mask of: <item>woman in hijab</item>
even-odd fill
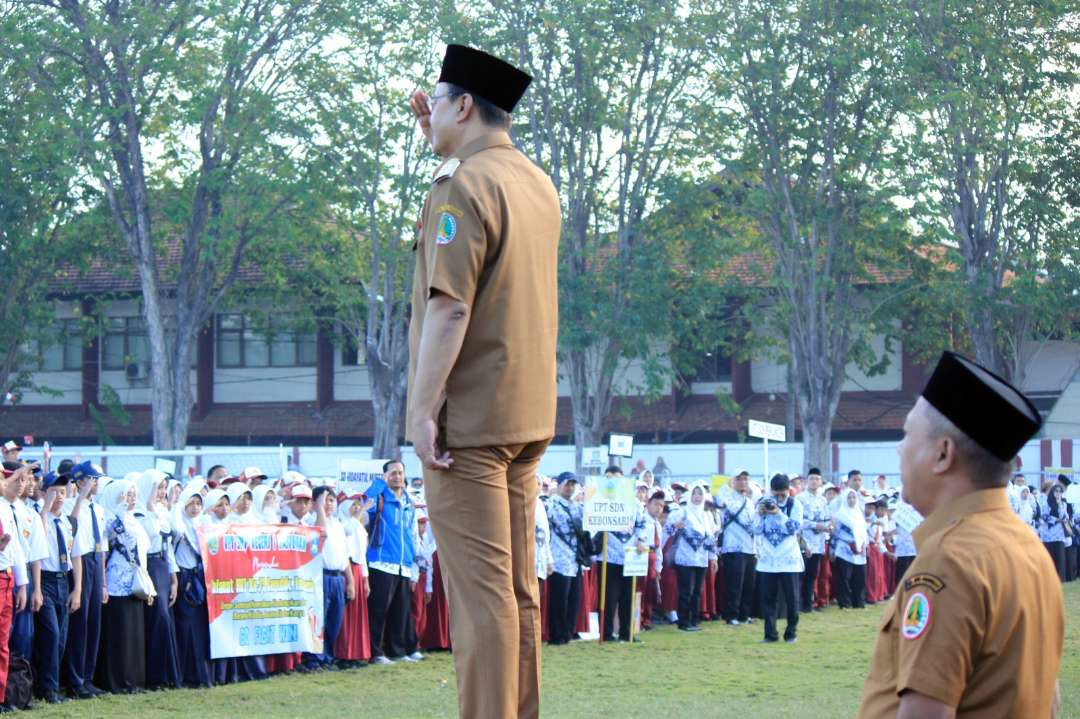
[[[260,519],[253,509],[253,494],[250,488],[241,481],[230,484],[226,492],[232,512],[227,517],[227,522],[233,524],[260,524]]]
[[[175,602],[178,585],[177,568],[172,549],[172,523],[166,508],[167,477],[160,471],[152,469],[141,474],[136,483],[138,505],[133,513],[148,536],[147,569],[153,581],[157,595],[156,601],[144,607],[146,651],[146,685],[152,689],[167,687],[179,688],[181,680],[174,625],[171,609]]]
[[[1040,538],[1051,557],[1061,581],[1066,581],[1065,556],[1065,541],[1067,533],[1072,531],[1067,522],[1068,517],[1063,496],[1065,487],[1050,479],[1042,487],[1044,496],[1040,498],[1040,511],[1039,530]]]
[[[166,492],[165,507],[170,513],[175,505],[183,488],[180,482],[175,479],[168,479],[166,487]]]
[[[109,550],[106,562],[106,583],[109,600],[102,608],[102,639],[95,684],[109,692],[121,694],[141,693],[145,684],[146,655],[144,606],[148,602],[154,602],[153,598],[144,601],[133,595],[136,582],[136,564],[145,569],[150,541],[141,523],[135,517],[133,511],[137,505],[137,491],[132,482],[125,480],[112,481],[103,491],[101,503],[106,512],[106,534]]]
[[[832,548],[835,554],[837,574],[837,600],[840,608],[863,608],[865,604],[864,594],[866,573],[868,534],[864,511],[860,506],[857,492],[853,489],[844,489],[838,498],[838,502],[834,517],[835,531],[832,538]]]
[[[368,587],[366,554],[367,550],[367,533],[361,517],[365,511],[365,503],[362,495],[357,495],[341,502],[338,509],[338,517],[344,527],[350,562],[350,566],[356,590],[354,598],[346,603],[342,628],[334,649],[334,655],[346,668],[365,665],[370,659],[370,634],[367,609]]]
[[[707,568],[715,572],[717,559],[716,536],[717,528],[710,512],[706,511],[705,500],[707,492],[702,485],[696,484],[692,489],[689,501],[686,505],[673,510],[665,527],[665,531],[673,540],[672,558],[676,568],[678,583],[678,628],[685,631],[700,631],[699,622],[702,587]]]
[[[205,513],[210,523],[214,524],[225,523],[231,510],[230,502],[225,490],[219,489],[213,489],[205,494],[204,499]]]
[[[173,548],[179,571],[179,584],[178,597],[173,609],[177,641],[177,650],[183,685],[190,688],[209,687],[212,683],[206,591],[197,528],[209,521],[203,513],[202,484],[194,481],[188,484],[179,496],[173,511]]]

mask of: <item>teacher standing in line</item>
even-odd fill
[[[410,371],[406,433],[422,463],[431,524],[438,544],[450,609],[450,631],[457,677],[460,716],[474,719],[539,716],[540,674],[540,609],[535,565],[534,506],[537,499],[536,469],[554,433],[556,404],[557,268],[561,221],[558,195],[549,177],[511,144],[511,114],[532,79],[507,63],[470,47],[449,45],[435,91],[414,93],[410,107],[441,163],[435,173],[422,211],[417,239],[410,334]]]

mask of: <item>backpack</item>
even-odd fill
[[[6,690],[5,706],[15,709],[29,709],[32,705],[33,687],[34,681],[32,665],[27,659],[17,654],[11,654],[10,658]]]

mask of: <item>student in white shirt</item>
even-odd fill
[[[257,514],[253,510],[253,494],[251,489],[240,481],[229,485],[226,491],[230,504],[231,511],[227,518],[228,522],[232,524],[256,524],[260,521]]]
[[[82,565],[80,556],[75,553],[73,529],[70,520],[62,511],[69,478],[50,471],[43,481],[45,495],[42,503],[41,519],[49,528],[45,535],[49,554],[41,560],[40,576],[44,603],[35,618],[34,645],[36,677],[35,690],[48,703],[60,703],[68,700],[59,694],[60,664],[66,641],[69,614],[79,609],[82,592]],[[70,571],[72,582],[68,581]]]
[[[224,523],[227,521],[231,508],[228,496],[224,490],[220,489],[213,489],[208,492],[204,498],[205,513],[211,523],[215,524]]]
[[[101,476],[100,469],[88,461],[69,467],[74,485],[79,489],[76,499],[65,504],[65,511],[70,504],[69,515],[76,520],[75,543],[83,565],[82,596],[79,610],[69,616],[67,644],[64,659],[68,683],[74,696],[80,699],[94,698],[104,693],[92,683],[96,665],[101,633],[102,604],[107,599],[105,573],[106,530],[104,508],[95,501]]]
[[[368,508],[362,495],[356,494],[339,502],[338,517],[345,531],[349,557],[349,569],[355,589],[355,598],[346,602],[341,634],[335,650],[336,663],[343,668],[351,668],[365,664],[370,658],[370,635],[367,616],[367,598],[370,593],[367,576],[368,572],[366,557],[367,547],[367,533],[361,518]]]
[[[28,581],[26,565],[21,542],[16,538],[17,530],[14,525],[14,519],[0,511],[0,639],[9,635],[13,613],[23,609],[27,602],[26,588]],[[7,641],[0,641],[0,704],[5,701],[10,653]],[[0,475],[0,491],[12,480],[8,476]]]
[[[9,645],[11,652],[33,661],[34,614],[39,611],[44,601],[41,587],[40,572],[40,562],[49,553],[39,511],[32,508],[24,499],[28,494],[32,479],[30,466],[5,461],[3,471],[8,478],[0,504],[0,510],[6,522],[9,518],[16,531],[11,534],[21,543],[22,554],[27,564],[27,602],[13,617],[10,634]]]
[[[304,654],[304,665],[309,671],[329,667],[334,663],[334,648],[341,630],[346,602],[355,599],[355,587],[349,565],[349,549],[344,528],[337,517],[337,497],[329,486],[324,485],[315,488],[312,499],[315,509],[314,525],[323,530],[324,538],[321,555],[323,563],[324,645],[322,654]]]
[[[178,596],[174,608],[177,637],[177,648],[183,685],[190,688],[212,686],[212,676],[209,641],[208,616],[206,602],[206,589],[197,528],[209,521],[203,511],[202,484],[189,482],[178,498],[174,506],[172,516],[174,554],[179,570]]]
[[[133,513],[144,529],[149,539],[146,568],[154,584],[158,597],[154,603],[145,607],[146,683],[149,688],[179,688],[182,683],[172,610],[178,591],[178,570],[172,547],[172,524],[166,506],[167,476],[154,468],[142,473],[136,481],[137,505]]]

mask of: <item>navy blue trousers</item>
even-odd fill
[[[304,664],[308,666],[329,665],[334,661],[334,647],[340,634],[344,619],[345,603],[345,579],[342,573],[324,573],[323,580],[324,606],[324,645],[323,652],[319,654],[305,653],[303,657]]]
[[[69,614],[67,604],[69,586],[66,574],[42,571],[41,583],[44,602],[40,610],[36,615],[33,641],[36,675],[36,687],[39,693],[59,690],[59,681],[60,663],[67,636]]]
[[[30,581],[26,588],[27,604],[24,610],[13,615],[9,640],[9,647],[12,654],[18,654],[33,663],[34,613],[29,609],[34,586],[32,573],[28,567],[27,571]],[[17,592],[17,588],[13,588],[13,597]]]
[[[83,569],[81,602],[80,609],[69,616],[67,647],[64,661],[68,684],[74,689],[92,681],[95,671],[101,631],[102,585],[101,563],[103,555],[98,553],[89,553],[82,556]]]
[[[201,577],[201,571],[197,569],[181,569],[179,575],[179,585],[178,598],[172,609],[176,632],[178,657],[183,685],[187,687],[208,687],[212,685],[212,680],[208,623],[208,611],[205,601],[194,606],[185,599],[185,587],[197,577]]]

